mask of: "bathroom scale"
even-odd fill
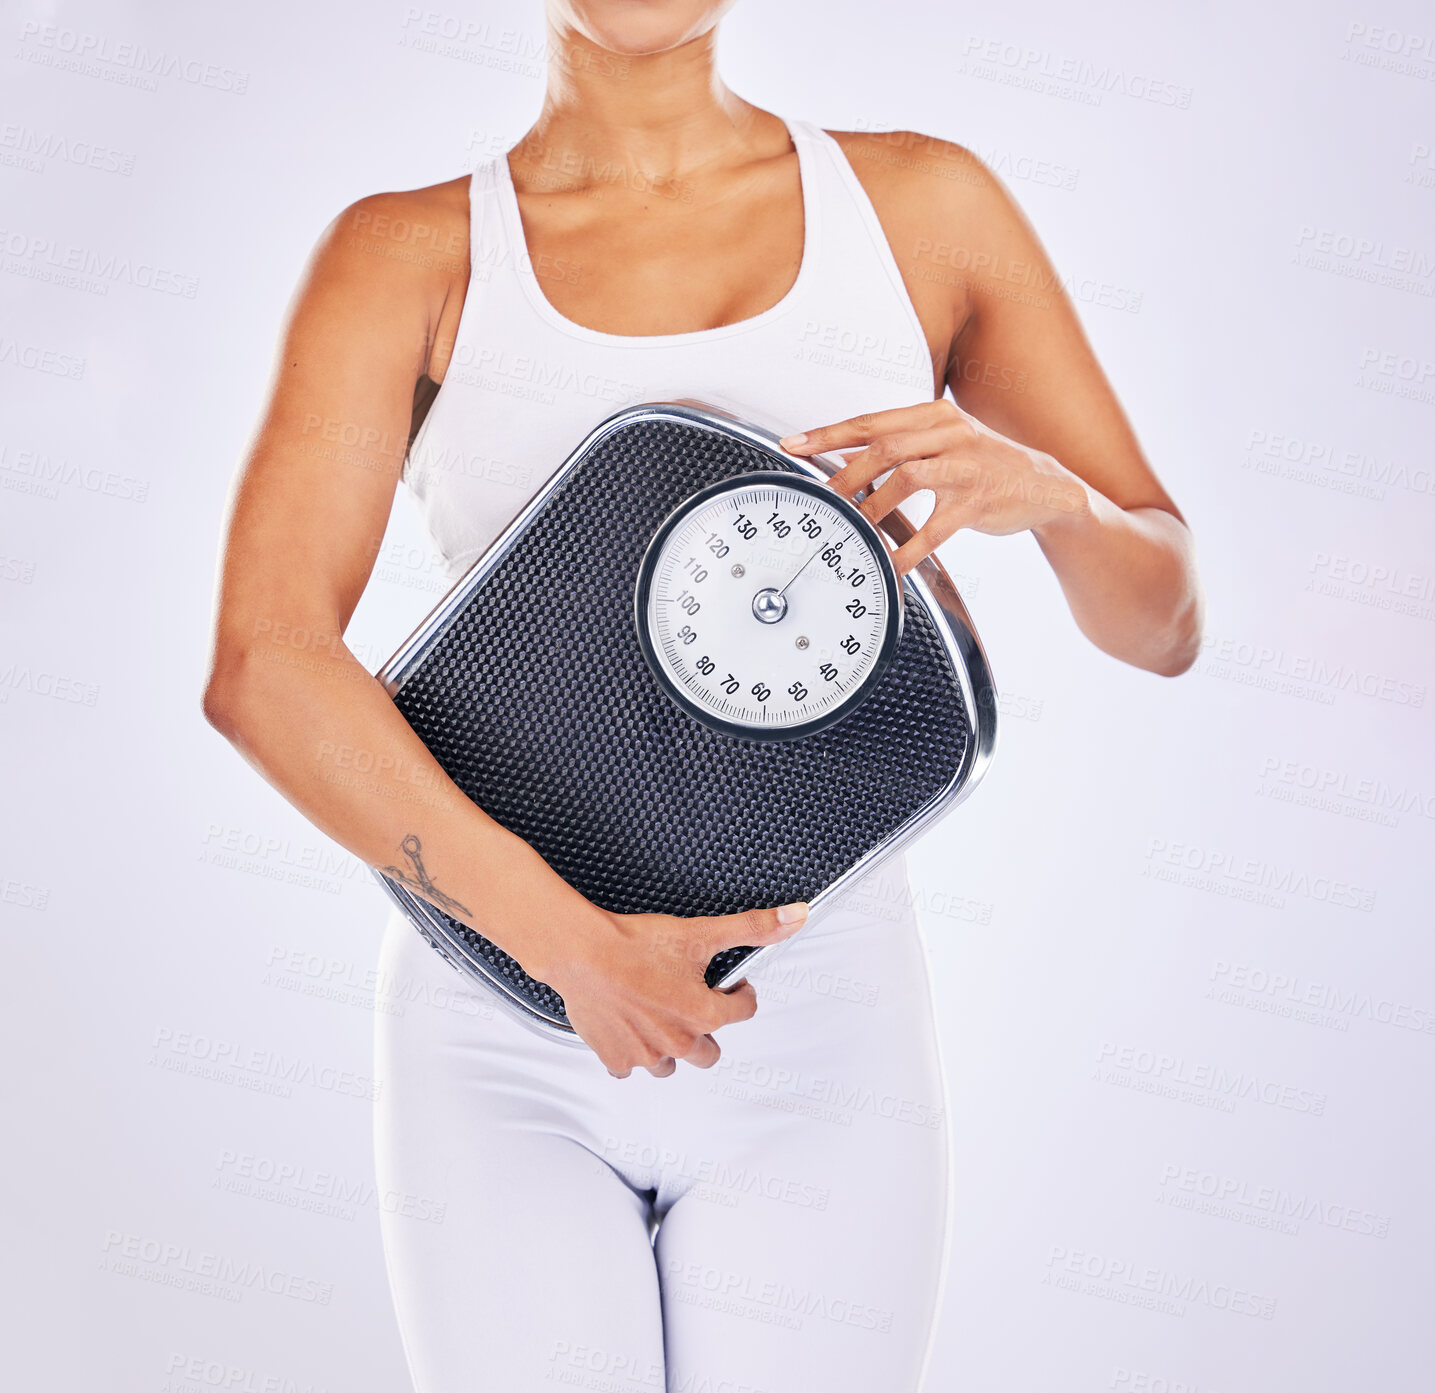
[[[709,917],[806,900],[811,910],[798,939],[848,887],[956,807],[976,786],[992,756],[997,696],[982,646],[957,587],[932,555],[899,579],[884,534],[900,545],[915,529],[896,509],[877,526],[826,482],[843,460],[785,454],[774,429],[721,406],[688,400],[633,405],[605,419],[580,442],[377,674],[399,711],[459,788],[592,902],[613,913]],[[483,936],[376,869],[381,885],[435,949],[546,1036],[582,1045],[557,992]],[[725,949],[706,968],[709,986],[731,988],[781,945]]]

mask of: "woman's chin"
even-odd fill
[[[608,52],[625,57],[649,56],[671,51],[709,32],[735,0],[572,0],[552,6],[552,18],[571,27],[587,41]]]

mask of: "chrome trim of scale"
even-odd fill
[[[708,400],[688,398],[628,407],[600,422],[543,484],[375,676],[392,698],[441,637],[452,618],[508,553],[560,484],[610,432],[639,420],[669,420],[727,434],[786,458],[810,477],[823,482],[845,465],[840,456],[794,456],[781,449],[777,424],[757,421],[747,406],[732,409]],[[946,787],[927,803],[900,834],[873,849],[809,901],[809,916],[797,938],[838,895],[882,860],[904,847],[972,793],[988,768],[996,743],[996,692],[987,657],[957,587],[935,555],[929,555],[902,578],[904,586],[926,604],[956,673],[967,710],[970,734],[962,764]],[[433,906],[371,868],[385,891],[410,917],[419,916],[430,928],[441,953],[463,969],[480,975],[523,1023],[548,1038],[587,1047],[573,1028],[537,1011],[492,970],[471,958]],[[722,978],[715,989],[730,989],[746,978],[754,965],[767,962],[793,939],[757,949]],[[899,546],[917,532],[897,508],[878,524]]]

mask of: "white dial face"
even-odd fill
[[[868,689],[894,648],[901,618],[895,577],[879,536],[824,484],[788,481],[769,473],[754,481],[739,480],[684,510],[647,562],[650,571],[644,612],[651,661],[676,694],[712,725],[774,735],[817,728],[837,718]]]

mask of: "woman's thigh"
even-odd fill
[[[574,1050],[538,1037],[496,1010],[483,988],[470,985],[402,920],[391,920],[380,957],[388,1012],[377,1016],[375,1143],[385,1257],[400,1331],[416,1393],[512,1393],[556,1385],[621,1393],[661,1393],[663,1385],[662,1325],[646,1198],[592,1150],[579,1094],[590,1073]]]
[[[946,1265],[949,1181],[948,1120],[924,948],[909,906],[898,896],[888,914],[869,900],[800,936],[754,980],[760,1001],[756,1018],[722,1032],[723,1057],[708,1076],[681,1069],[659,1110],[669,1161],[659,1189],[658,1270],[663,1296],[669,1389],[749,1389],[772,1393],[914,1392],[920,1385]]]

